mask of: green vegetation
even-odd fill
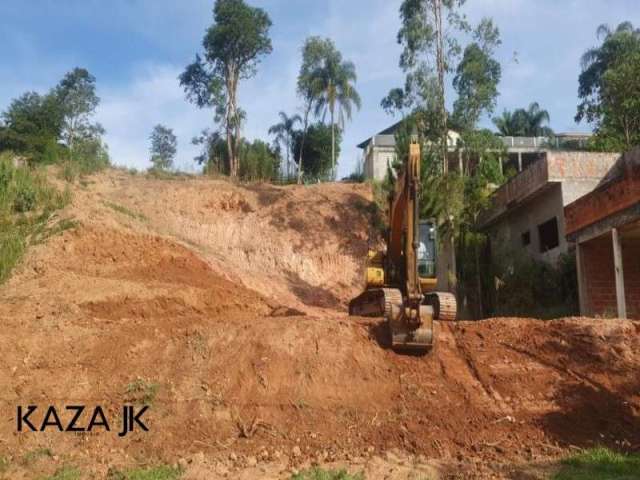
[[[279,178],[279,157],[277,152],[266,143],[260,140],[255,140],[251,143],[242,138],[239,144],[238,152],[239,160],[237,175],[243,181],[273,181]],[[197,145],[202,145],[202,154],[195,158],[199,163],[204,164],[204,173],[212,175],[225,173],[228,149],[226,143],[219,132],[211,132],[205,129],[199,137],[194,138],[192,142]],[[155,175],[166,172],[151,172]]]
[[[291,175],[291,165],[290,158],[293,148],[293,136],[295,124],[302,122],[302,118],[296,114],[289,116],[284,112],[280,111],[279,115],[281,119],[279,123],[275,124],[269,128],[269,135],[275,135],[275,143],[280,147],[284,147],[286,154],[286,163],[285,178],[289,178]]]
[[[23,458],[23,462],[28,465],[33,463],[38,460],[45,457],[50,458],[54,455],[49,448],[40,447],[26,453]]]
[[[491,314],[497,316],[529,316],[546,319],[574,315],[578,313],[578,294],[575,255],[568,254],[561,256],[555,266],[542,261],[537,261],[524,254],[516,254],[512,252],[505,252],[498,257],[506,260],[507,264],[503,265],[485,265],[486,285],[491,285],[491,279],[499,279],[492,302]]]
[[[335,46],[332,41],[328,40],[318,68],[312,72],[309,80],[313,86],[315,94],[315,114],[324,120],[329,113],[331,132],[331,176],[334,180],[336,176],[336,123],[343,132],[345,125],[345,120],[351,120],[353,107],[361,109],[361,99],[354,86],[357,79],[355,66],[351,61],[343,60],[341,52]]]
[[[9,467],[10,463],[9,459],[3,456],[0,456],[0,474],[4,473]]]
[[[77,468],[69,466],[64,466],[58,469],[53,475],[41,478],[43,480],[81,480],[81,473]]]
[[[272,44],[268,33],[272,23],[268,15],[264,10],[250,6],[243,0],[216,0],[213,10],[214,22],[207,30],[203,40],[204,58],[197,54],[194,63],[190,64],[180,76],[180,83],[183,87],[189,100],[200,108],[211,107],[215,108],[215,119],[221,126],[225,133],[228,154],[224,166],[224,172],[234,177],[238,176],[240,167],[241,125],[247,114],[239,108],[237,101],[237,91],[240,80],[250,78],[255,75],[259,59],[272,52]]]
[[[293,145],[294,158],[302,158],[303,179],[310,181],[325,180],[333,179],[332,153],[339,157],[342,134],[340,129],[333,132],[331,127],[319,122],[309,126],[306,132],[300,131],[294,132]],[[335,146],[332,147],[332,141],[335,141]]]
[[[66,74],[59,84],[43,95],[36,92],[28,92],[13,100],[7,109],[2,114],[3,125],[0,129],[0,152],[10,150],[26,158],[31,165],[59,163],[63,164],[62,177],[71,181],[80,174],[90,173],[109,164],[107,149],[101,140],[105,130],[98,124],[90,121],[100,101],[95,92],[95,79],[86,69],[76,68]]]
[[[131,218],[138,220],[147,221],[147,217],[141,213],[137,213],[121,205],[115,203],[109,202],[103,202],[105,206],[110,208],[117,212],[125,215]]]
[[[640,85],[638,60],[640,52],[640,29],[634,27],[631,22],[621,22],[614,31],[604,24],[597,29],[597,36],[602,39],[601,45],[590,49],[584,53],[581,60],[582,70],[579,77],[579,89],[578,94],[581,101],[575,118],[577,122],[584,120],[595,125],[595,135],[591,142],[592,149],[616,151],[626,150],[640,142],[640,103],[637,98]]]
[[[553,476],[553,480],[636,480],[640,479],[640,454],[628,455],[615,452],[605,448],[595,448],[582,452],[563,461],[560,470]]]
[[[291,476],[291,480],[364,480],[365,476],[361,473],[355,474],[351,474],[344,470],[326,470],[318,468],[314,468]]]
[[[130,401],[136,401],[147,406],[153,404],[159,389],[160,385],[156,383],[149,382],[140,378],[126,385],[125,391]]]
[[[64,207],[70,200],[70,193],[68,189],[61,193],[47,183],[44,172],[27,166],[15,167],[13,163],[13,154],[6,152],[0,155],[0,283],[7,279],[14,266],[19,262],[29,243],[36,243],[73,226],[68,219],[57,219],[55,211]]]
[[[550,117],[548,111],[541,108],[537,102],[532,102],[527,109],[521,108],[512,112],[506,110],[498,117],[493,118],[493,122],[501,135],[508,136],[550,136],[554,133],[549,126]]]
[[[178,480],[182,475],[182,469],[168,466],[158,466],[156,467],[132,469],[124,472],[114,468],[110,468],[107,474],[107,480]]]
[[[151,148],[150,148],[152,168],[156,170],[166,170],[172,168],[177,150],[177,139],[173,132],[173,130],[165,126],[159,124],[154,127],[150,137],[151,143]]]

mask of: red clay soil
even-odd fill
[[[531,319],[495,319],[437,325],[437,348],[426,357],[398,355],[386,348],[384,328],[377,320],[347,317],[344,303],[361,288],[362,260],[367,249],[370,192],[363,186],[335,185],[312,187],[233,186],[224,182],[147,180],[112,172],[97,177],[87,190],[78,190],[73,205],[64,214],[80,219],[81,225],[33,249],[10,281],[0,288],[0,408],[0,455],[18,456],[46,445],[59,454],[126,463],[130,458],[173,462],[196,451],[219,455],[288,452],[299,446],[300,456],[326,459],[396,449],[445,461],[482,462],[520,462],[556,456],[573,448],[602,444],[626,451],[640,450],[640,323],[631,321],[577,318],[546,321]],[[124,402],[150,402],[149,432],[136,432],[122,439],[113,432],[78,434],[52,432],[19,434],[15,430],[15,405],[101,405],[115,416]],[[115,211],[109,204],[118,200],[137,216]],[[183,200],[191,190],[203,201]],[[250,240],[237,233],[252,228]],[[225,231],[236,219],[240,230]],[[208,233],[194,230],[200,221]]]

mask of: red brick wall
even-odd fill
[[[617,316],[617,303],[616,298],[612,240],[610,234],[597,239],[581,244],[585,285],[587,296],[587,307],[592,315]],[[627,241],[623,239],[622,250],[626,305],[628,318],[640,319],[640,245],[637,239]]]

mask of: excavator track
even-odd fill
[[[416,326],[409,323],[405,316],[406,310],[401,290],[389,288],[368,289],[350,302],[349,309],[350,315],[378,317],[383,316],[388,326],[391,340],[391,346],[394,350],[399,351],[421,354],[427,353],[433,347],[433,311],[432,307],[424,305],[420,307],[420,313],[421,323]]]
[[[455,295],[447,292],[433,292],[425,295],[424,303],[431,306],[433,309],[433,318],[437,320],[446,321],[452,321],[456,320],[457,314],[457,304]]]

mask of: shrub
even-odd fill
[[[13,162],[13,155],[6,152],[0,155],[0,283],[7,279],[11,271],[22,257],[28,244],[38,238],[44,238],[53,233],[61,231],[60,226],[67,225],[68,219],[63,219],[54,224],[50,224],[53,212],[64,207],[70,200],[70,193],[68,189],[61,193],[47,183],[45,176],[40,170],[28,167],[14,167]]]
[[[498,265],[496,275],[499,284],[496,288],[495,297],[495,314],[502,316],[533,316],[539,318],[554,318],[573,315],[579,312],[578,303],[577,274],[575,260],[572,254],[561,255],[555,265],[536,260],[524,254],[520,255],[510,255],[502,254],[495,258],[510,259],[510,265]]]

